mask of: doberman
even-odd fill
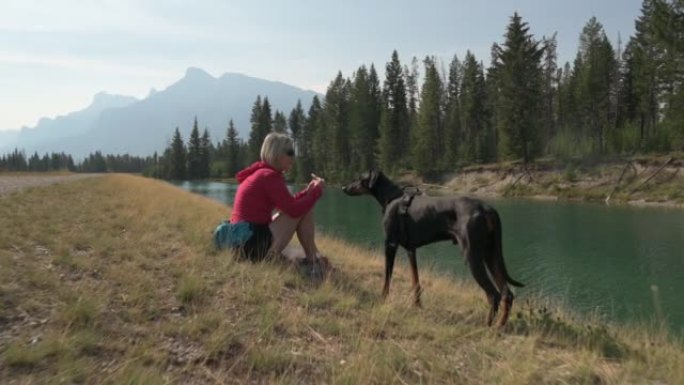
[[[414,304],[420,307],[421,288],[418,276],[416,257],[416,248],[436,242],[450,240],[459,245],[473,276],[478,284],[486,293],[490,308],[486,324],[491,326],[498,310],[499,304],[503,300],[503,313],[497,327],[503,327],[508,319],[514,296],[507,284],[519,287],[524,286],[510,277],[506,269],[503,258],[501,221],[496,210],[480,200],[464,197],[435,197],[407,194],[380,171],[371,170],[361,174],[359,179],[344,186],[343,190],[347,195],[354,196],[366,194],[372,195],[382,207],[384,215],[383,222],[385,233],[385,281],[383,291],[384,298],[388,295],[395,257],[398,246],[402,246],[407,252],[411,268],[414,294]],[[494,285],[488,275],[488,270],[493,279]]]

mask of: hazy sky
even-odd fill
[[[85,108],[97,92],[103,91],[143,98],[152,87],[160,91],[181,78],[188,67],[200,67],[216,77],[231,71],[323,92],[339,70],[347,77],[361,65],[374,63],[381,75],[392,51],[396,48],[404,65],[414,57],[437,56],[447,65],[455,53],[461,59],[469,49],[488,67],[492,42],[501,43],[511,16],[517,11],[537,38],[557,32],[559,62],[574,60],[581,28],[595,15],[615,46],[620,33],[624,45],[634,30],[634,21],[639,14],[641,0],[412,0],[300,0],[166,0],[0,0],[0,131],[35,125],[39,117],[52,117]]]

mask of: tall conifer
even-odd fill
[[[541,89],[541,58],[544,50],[529,32],[529,27],[516,12],[512,17],[505,36],[505,41],[502,46],[495,45],[493,50],[494,64],[497,68],[497,79],[500,89],[500,95],[497,114],[500,136],[500,145],[504,155],[510,158],[520,158],[526,163],[534,159],[541,151],[539,136]]]

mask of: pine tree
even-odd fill
[[[187,148],[187,179],[196,179],[201,177],[202,160],[201,159],[201,141],[198,126],[197,118],[195,117]]]
[[[283,134],[287,134],[287,119],[285,116],[285,114],[277,110],[276,111],[273,118],[272,128],[274,132],[282,133]]]
[[[641,14],[635,22],[635,35],[633,39],[632,54],[634,77],[634,84],[635,94],[638,101],[639,115],[638,122],[640,142],[645,145],[655,133],[659,107],[658,102],[659,97],[658,82],[658,68],[661,64],[664,53],[657,43],[654,24],[656,4],[657,0],[644,0],[641,9]]]
[[[36,172],[37,171],[46,171],[41,169],[40,164],[40,157],[37,152],[33,152],[35,153],[29,158],[28,163],[28,170]]]
[[[295,107],[291,112],[288,119],[288,126],[291,133],[297,155],[297,163],[302,162],[302,152],[310,152],[310,148],[305,148],[301,143],[301,137],[306,117],[299,99]],[[299,173],[299,167],[294,167],[291,172],[293,179],[302,182],[308,179],[309,175]]]
[[[29,166],[24,151],[20,151],[19,149],[15,148],[13,152],[7,155],[0,163],[0,170],[2,169],[4,163],[4,168],[9,171],[27,171]]]
[[[464,61],[460,93],[461,115],[461,128],[463,135],[462,144],[460,150],[463,159],[470,163],[490,161],[495,158],[494,138],[488,125],[486,87],[482,66],[471,52],[467,51]]]
[[[663,111],[670,109],[681,85],[684,71],[684,1],[678,0],[655,0],[654,5],[654,11],[652,27],[655,43],[662,51],[662,55],[658,70],[658,85],[661,92],[659,100]]]
[[[199,177],[203,179],[209,178],[211,174],[211,154],[213,150],[209,132],[207,128],[205,128],[202,135],[200,142],[200,158]]]
[[[559,123],[560,131],[554,139],[555,145],[554,155],[559,156],[568,156],[573,155],[567,150],[563,150],[563,154],[559,153],[560,149],[559,146],[567,147],[572,145],[570,142],[577,143],[580,141],[580,117],[578,110],[577,92],[579,80],[578,72],[581,65],[581,60],[579,56],[574,61],[573,67],[567,62],[563,68],[559,87]]]
[[[558,85],[559,81],[558,76],[559,74],[557,62],[557,47],[556,32],[551,37],[542,39],[544,47],[542,78],[542,101],[541,144],[543,148],[548,141],[556,135],[557,129],[558,99]]]
[[[369,103],[368,99],[369,95],[368,72],[364,64],[352,74],[353,81],[351,87],[349,105],[349,129],[350,159],[351,163],[348,167],[355,172],[362,170],[361,164],[363,138],[365,127],[365,117],[364,115]]]
[[[606,139],[610,129],[614,126],[613,87],[617,65],[613,49],[604,32],[601,24],[593,16],[585,26],[580,37],[580,50],[581,66],[578,73],[579,79],[577,93],[578,111],[582,119],[584,137],[590,138],[596,153],[605,154],[608,148]]]
[[[541,91],[541,58],[544,50],[529,32],[529,27],[516,12],[512,17],[505,36],[506,40],[502,46],[495,45],[493,51],[494,63],[497,68],[497,79],[500,89],[500,93],[497,113],[502,151],[505,156],[511,158],[522,158],[525,163],[532,161],[536,155],[541,152],[539,141],[539,131]]]
[[[440,134],[443,121],[441,110],[442,83],[436,65],[436,59],[433,57],[426,57],[424,61],[425,71],[425,80],[422,87],[420,96],[421,102],[417,118],[417,129],[414,135],[413,141],[414,145],[412,149],[413,163],[416,170],[422,175],[427,175],[438,170],[439,165],[443,155],[441,151],[443,139]]]
[[[658,82],[660,93],[659,97],[662,119],[662,132],[657,139],[659,150],[675,149],[679,150],[684,149],[684,0],[656,0],[654,6],[654,12],[652,27],[655,41],[660,50],[664,51],[663,59],[658,72]]]
[[[397,50],[395,50],[392,55],[391,61],[386,65],[386,77],[383,88],[383,104],[379,134],[378,148],[377,152],[380,167],[390,174],[398,169],[398,164],[407,161],[402,158],[402,154],[407,154],[407,149],[409,126],[406,92],[402,71],[402,67],[399,61]]]
[[[50,158],[46,152],[41,159],[42,169],[46,171],[50,171]],[[91,170],[89,171],[95,172],[95,170],[94,168]]]
[[[105,158],[100,151],[96,151],[95,153],[91,153],[84,161],[81,166],[81,171],[86,172],[103,173],[108,172],[108,167],[107,162]],[[43,161],[49,170],[50,158],[47,153],[43,156]]]
[[[225,142],[226,142],[227,171],[229,176],[233,176],[241,169],[242,165],[240,162],[240,142],[237,129],[235,128],[233,120],[231,118],[229,125]]]
[[[404,76],[406,87],[407,100],[408,122],[407,128],[408,132],[407,137],[412,139],[407,143],[402,145],[402,149],[405,145],[410,153],[415,145],[415,138],[416,134],[419,130],[418,115],[418,107],[420,99],[419,76],[419,62],[418,58],[414,56],[411,61],[410,67],[405,65],[404,70]],[[403,161],[402,167],[413,167],[407,162],[410,157],[406,157]]]
[[[499,70],[496,65],[496,56],[494,55],[495,49],[493,48],[490,66],[487,69],[485,81],[485,91],[487,95],[487,99],[485,108],[487,112],[487,124],[491,132],[492,161],[497,161],[502,158],[500,140],[500,132],[498,128],[500,127],[500,118],[499,113],[503,110],[500,106],[502,99],[501,94]],[[497,46],[495,43],[493,47]]]
[[[175,131],[169,151],[168,157],[169,161],[169,170],[168,175],[170,179],[178,180],[182,180],[186,178],[186,149],[178,127],[177,127]]]
[[[335,79],[329,86],[326,93],[324,110],[325,122],[329,137],[330,142],[326,172],[329,178],[336,180],[340,180],[344,179],[348,176],[350,160],[349,129],[349,114],[350,82],[343,77],[341,72],[339,72]]]
[[[638,141],[630,140],[634,135],[636,124],[639,119],[639,102],[635,87],[635,64],[633,52],[634,52],[634,41],[632,38],[625,48],[620,58],[618,76],[618,99],[616,125],[621,132],[619,150],[633,152],[637,150],[639,145]]]
[[[446,113],[444,127],[444,135],[445,149],[443,163],[446,170],[450,170],[454,168],[458,161],[459,147],[461,140],[461,119],[459,90],[461,85],[462,72],[461,67],[461,63],[455,54],[449,66],[449,71],[448,80],[446,88]]]
[[[264,139],[267,134],[263,132],[261,123],[262,117],[262,109],[263,109],[261,96],[259,94],[252,108],[250,120],[251,125],[250,136],[248,141],[249,153],[248,162],[250,163],[260,159],[260,150]]]
[[[301,100],[298,100],[296,106],[291,112],[288,119],[287,124],[292,136],[296,150],[299,146],[299,141],[305,120],[305,114],[301,104]]]
[[[377,139],[377,121],[375,114],[377,100],[376,102],[371,83],[370,74],[365,66],[361,66],[354,74],[354,80],[351,88],[349,125],[350,129],[350,149],[351,163],[349,166],[350,170],[355,173],[371,168],[374,163],[374,144]]]
[[[364,151],[365,157],[362,161],[362,169],[369,169],[377,165],[377,147],[380,134],[380,128],[383,105],[382,89],[380,83],[377,73],[372,63],[369,70],[369,76],[368,80],[369,86],[370,101],[368,113],[368,128],[367,137],[368,142],[364,143],[365,150]]]
[[[300,156],[300,161],[296,163],[301,167],[299,171],[300,175],[308,176],[312,171],[319,175],[328,176],[323,173],[327,168],[326,160],[327,148],[327,134],[323,114],[323,110],[318,96],[314,96],[310,107],[304,128],[304,132],[302,136],[302,144],[310,149],[309,153],[311,157],[310,162],[306,157]],[[300,155],[305,155],[305,152]]]
[[[273,117],[270,103],[268,97],[264,97],[263,102],[261,108],[259,120],[259,129],[261,134],[264,138],[273,131]]]

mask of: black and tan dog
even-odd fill
[[[420,306],[421,289],[418,276],[416,257],[416,249],[430,243],[449,240],[459,245],[464,256],[476,281],[486,293],[490,306],[487,322],[491,327],[500,303],[503,299],[503,314],[498,323],[499,328],[507,322],[514,297],[508,284],[519,287],[524,286],[508,275],[503,259],[501,221],[495,209],[479,200],[463,197],[432,197],[424,195],[408,195],[380,171],[372,170],[363,173],[359,179],[343,187],[345,193],[352,196],[367,194],[372,195],[382,207],[384,214],[383,222],[385,233],[385,281],[383,291],[384,296],[388,295],[395,257],[398,246],[402,246],[407,252],[412,274],[415,305]],[[488,271],[494,282],[489,279]]]

